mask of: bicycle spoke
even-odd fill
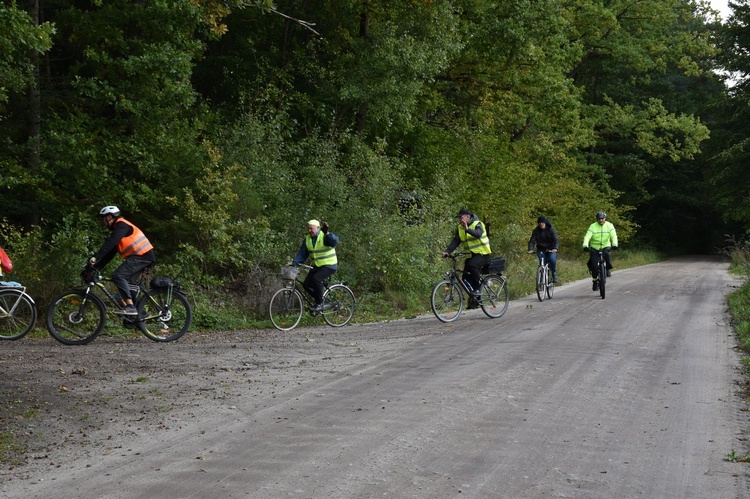
[[[481,308],[486,315],[492,318],[498,318],[505,314],[509,305],[509,292],[506,279],[499,275],[492,275],[484,277],[482,288]]]
[[[269,309],[271,321],[276,328],[282,331],[289,331],[298,325],[302,317],[303,309],[302,297],[294,288],[282,288],[275,293],[271,299]]]
[[[159,288],[151,290],[142,297],[137,306],[139,320],[138,325],[145,336],[154,341],[161,342],[167,342],[174,341],[182,337],[188,330],[192,321],[192,309],[186,298],[182,293],[175,291],[171,288]]]
[[[331,326],[336,327],[340,327],[345,325],[349,322],[353,315],[355,303],[355,298],[353,292],[346,286],[342,284],[337,284],[330,287],[324,295],[324,307],[322,313],[325,322]]]
[[[433,289],[431,299],[431,303],[433,312],[438,319],[443,322],[453,322],[459,317],[463,308],[463,303],[461,290],[457,284],[449,280],[445,280],[438,283]]]
[[[46,323],[49,333],[58,341],[67,345],[77,345],[86,344],[92,341],[100,334],[106,322],[105,307],[99,298],[91,294],[87,296],[83,290],[75,290],[63,294],[54,300],[48,309],[46,319]]]

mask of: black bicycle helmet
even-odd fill
[[[601,211],[598,211],[595,216],[597,220],[601,219],[605,219],[607,216],[605,212]]]

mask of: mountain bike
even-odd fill
[[[589,249],[590,254],[593,255],[591,272],[593,280],[598,286],[599,293],[602,299],[605,299],[606,289],[607,267],[605,254],[610,252],[611,247],[605,247],[598,250],[594,249]]]
[[[540,302],[547,298],[552,299],[554,292],[554,283],[552,277],[552,273],[548,263],[547,254],[550,250],[541,250],[536,252],[539,259],[539,265],[536,274],[536,291],[538,299]]]
[[[452,261],[452,268],[445,273],[445,278],[434,286],[431,297],[432,310],[438,320],[446,323],[455,321],[460,315],[464,306],[464,294],[468,297],[472,296],[470,287],[462,278],[463,269],[458,268],[457,259],[471,254],[467,252],[460,252],[448,256]],[[501,273],[505,268],[505,260],[501,258],[493,258],[490,263],[484,266],[480,271],[480,295],[477,301],[479,306],[489,318],[498,318],[504,315],[509,305],[509,292],[507,282]]]
[[[18,283],[2,281],[0,284],[0,339],[5,340],[16,340],[22,338],[32,330],[36,322],[37,316],[37,308],[35,302],[26,292],[26,287]]]
[[[54,299],[47,311],[46,320],[47,328],[53,338],[66,345],[80,345],[90,343],[101,333],[105,325],[108,311],[124,311],[125,303],[116,293],[116,288],[110,278],[103,277],[97,272],[93,272],[83,288],[67,290]],[[120,316],[124,327],[128,329],[138,328],[149,339],[156,342],[170,342],[181,338],[189,329],[192,319],[192,309],[179,282],[166,278],[156,278],[151,280],[151,289],[145,289],[150,275],[150,268],[146,267],[136,282],[130,285],[130,290],[136,304],[138,316]]]
[[[270,301],[269,308],[270,317],[274,327],[282,331],[289,331],[300,323],[305,307],[303,303],[310,307],[316,304],[302,286],[303,280],[298,277],[298,267],[284,266],[281,270],[284,287],[275,292]],[[328,280],[324,280],[323,309],[319,312],[310,310],[310,314],[313,318],[320,314],[326,323],[333,327],[340,327],[346,325],[352,318],[355,305],[355,295],[345,282],[329,284]],[[300,263],[299,267],[309,271],[314,267]]]

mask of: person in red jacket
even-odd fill
[[[111,277],[126,305],[125,310],[116,310],[115,313],[136,317],[137,313],[130,290],[130,285],[143,270],[156,262],[153,246],[139,228],[121,216],[120,210],[115,206],[106,206],[99,211],[100,222],[112,232],[102,246],[90,260],[82,276],[90,267],[100,270],[104,267],[119,253],[123,260],[120,266],[112,273]]]

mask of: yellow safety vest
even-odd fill
[[[306,237],[306,247],[314,267],[318,267],[337,264],[337,256],[334,248],[332,247],[325,246],[324,241],[324,234],[320,231],[316,238],[315,244],[313,244],[312,237],[308,234]]]
[[[461,241],[467,243],[468,249],[473,253],[485,255],[491,254],[491,251],[489,241],[486,230],[483,230],[482,236],[479,239],[467,233],[462,226],[459,226],[459,236]],[[473,230],[481,223],[479,220],[475,220],[472,224],[468,227]]]

